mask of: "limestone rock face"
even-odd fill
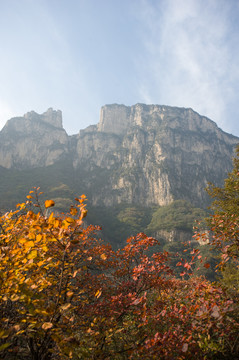
[[[161,239],[167,242],[178,242],[182,244],[184,242],[195,241],[193,237],[193,236],[192,232],[182,230],[174,229],[170,231],[162,230],[158,231],[154,233],[154,237],[158,239]]]
[[[125,134],[125,133],[127,129],[130,125],[130,108],[126,106],[122,105],[115,104],[113,105],[108,105],[104,106],[101,108],[100,117],[100,121],[98,125],[98,131],[102,132],[113,133],[119,135]]]
[[[239,139],[222,131],[214,122],[198,114],[191,109],[178,108],[166,106],[137,104],[130,107],[115,104],[104,106],[101,110],[101,115],[98,127],[78,135],[76,155],[74,162],[76,168],[89,168],[88,181],[94,168],[108,169],[108,173],[101,185],[101,192],[93,192],[92,197],[94,204],[103,203],[110,206],[116,203],[138,203],[148,205],[166,205],[176,199],[186,199],[198,206],[204,205],[207,197],[204,189],[209,181],[220,184],[232,167],[233,150]]]
[[[205,206],[207,196],[204,189],[209,181],[221,186],[223,180],[232,168],[232,160],[234,148],[239,142],[239,138],[223,132],[214,122],[190,109],[156,105],[137,104],[133,106],[127,106],[114,104],[102,106],[99,125],[92,125],[73,136],[68,136],[62,126],[62,112],[51,109],[40,115],[32,111],[21,117],[10,119],[0,133],[0,166],[7,168],[25,169],[26,168],[48,166],[66,158],[72,165],[74,170],[75,186],[81,193],[85,193],[93,205],[104,205],[109,206],[121,203],[134,204],[142,204],[147,206],[158,205],[167,205],[177,199],[185,199],[197,206]]]
[[[24,115],[24,118],[29,120],[33,120],[33,121],[37,119],[40,121],[43,121],[53,126],[58,128],[62,128],[62,112],[59,110],[56,111],[51,108],[49,108],[46,112],[40,115],[33,111],[29,112]]]
[[[68,137],[65,131],[62,127],[62,118],[61,111],[53,111],[52,109],[48,109],[48,111],[40,115],[33,111],[26,114],[22,117],[17,117],[8,121],[0,133],[0,166],[7,168],[15,168],[22,169],[30,167],[48,166],[60,159],[62,155],[68,152]]]

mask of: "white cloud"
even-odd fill
[[[0,119],[2,126],[9,117],[21,115],[30,110],[44,112],[49,107],[63,110],[63,122],[68,132],[73,133],[90,124],[97,123],[100,106],[106,103],[117,102],[129,104],[140,102],[164,104],[175,106],[191,107],[198,112],[209,117],[225,130],[234,133],[237,126],[239,136],[239,124],[236,118],[239,114],[237,94],[239,90],[239,27],[238,23],[239,1],[211,0],[134,0],[130,2],[123,0],[116,6],[104,0],[100,5],[94,1],[74,1],[70,4],[66,1],[57,2],[26,0],[13,0],[1,8],[0,37],[1,48],[0,69]]]
[[[238,64],[238,48],[233,48],[229,40],[232,36],[231,31],[230,14],[233,10],[229,3],[224,1],[172,0],[157,3],[146,1],[141,2],[141,9],[140,18],[147,30],[144,36],[144,43],[147,54],[147,75],[142,80],[142,84],[140,88],[140,96],[144,95],[145,102],[149,99],[158,102],[178,106],[190,107],[217,122],[220,126],[229,131],[229,127],[225,120],[228,104],[234,96],[231,82],[235,83],[235,78],[239,81]]]

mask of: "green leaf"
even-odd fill
[[[11,344],[12,343],[6,343],[1,345],[0,346],[0,351],[2,351],[9,347]]]

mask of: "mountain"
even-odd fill
[[[10,169],[9,168],[23,169],[27,168],[47,166],[53,164],[65,154],[68,152],[68,136],[62,126],[62,115],[61,111],[55,111],[50,107],[46,112],[40,115],[32,111],[26,114],[22,117],[16,117],[8,120],[6,124],[0,133],[0,166]]]
[[[123,202],[134,204],[157,205],[168,205],[174,200],[182,198],[191,202],[196,205],[205,206],[206,196],[204,189],[209,180],[219,184],[230,169],[234,146],[238,143],[239,139],[220,130],[214,122],[198,114],[191,109],[186,109],[164,106],[138,104],[134,106],[112,105],[104,106],[101,110],[100,122],[97,126],[88,128],[81,132],[77,139],[77,148],[74,161],[75,168],[82,168],[90,174],[90,183],[94,182],[94,174],[97,169],[104,170],[104,180],[92,195],[92,201],[96,204],[103,201],[105,205],[111,205]]]
[[[1,183],[0,188],[1,208],[5,208],[22,198],[32,186],[41,186],[48,196],[52,196],[59,200],[59,208],[64,208],[73,196],[85,193],[89,200],[93,220],[108,218],[111,225],[119,226],[123,224],[130,229],[140,227],[149,228],[155,212],[159,207],[166,207],[180,200],[196,208],[206,208],[209,202],[204,189],[209,181],[219,186],[232,168],[232,159],[235,146],[239,143],[239,138],[224,132],[214,122],[190,109],[157,105],[138,104],[131,106],[114,104],[102,106],[99,123],[88,127],[75,135],[69,136],[63,128],[61,111],[48,110],[40,115],[32,111],[21,117],[10,119],[0,133],[0,169]]]

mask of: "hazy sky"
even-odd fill
[[[239,136],[239,0],[0,0],[0,128],[12,116],[21,116],[32,109],[41,114],[51,107],[62,110],[63,114],[63,126],[69,134],[75,133],[91,124],[96,124],[99,120],[100,107],[106,104],[116,103],[128,105],[139,103],[156,104],[189,107],[215,121],[223,130]]]

